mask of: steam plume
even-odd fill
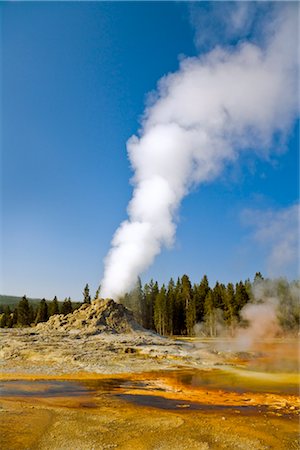
[[[218,47],[206,55],[182,60],[178,71],[161,78],[155,98],[146,108],[139,137],[133,135],[127,143],[128,154],[134,173],[133,183],[134,187],[133,196],[128,207],[128,220],[121,223],[112,240],[112,247],[105,260],[105,270],[102,282],[102,296],[116,299],[131,288],[139,275],[150,265],[163,246],[171,246],[174,240],[176,228],[175,216],[181,201],[195,185],[211,180],[218,176],[226,163],[234,161],[239,152],[250,148],[259,151],[265,151],[273,145],[274,134],[287,132],[297,112],[297,4],[291,4],[280,7],[280,13],[270,28],[263,46],[259,47],[249,42],[242,42],[235,48],[223,49]]]
[[[299,330],[299,317],[300,307],[299,303],[300,291],[300,287],[299,282],[293,282],[289,284],[286,280],[281,278],[273,280],[270,279],[257,281],[252,285],[252,293],[254,298],[252,302],[245,305],[240,314],[241,318],[247,322],[247,327],[238,327],[236,330],[234,344],[236,350],[250,350],[258,342],[266,339],[289,334]]]

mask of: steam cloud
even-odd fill
[[[297,4],[289,4],[281,7],[277,16],[268,29],[264,44],[260,47],[250,42],[242,42],[234,48],[216,48],[206,55],[183,59],[177,72],[164,77],[159,81],[156,96],[146,108],[139,137],[133,135],[127,142],[128,155],[134,172],[134,187],[133,196],[128,206],[128,219],[119,226],[112,240],[112,247],[105,260],[105,268],[101,292],[102,296],[116,299],[131,289],[140,273],[147,269],[164,246],[171,246],[174,241],[176,228],[176,213],[182,200],[194,185],[209,181],[218,176],[226,164],[235,160],[240,152],[248,149],[267,152],[269,147],[273,147],[275,134],[286,134],[297,113]]]
[[[300,205],[299,202],[288,207],[275,210],[270,209],[266,211],[248,209],[243,211],[242,218],[243,222],[254,229],[253,238],[257,242],[268,251],[269,255],[267,259],[267,264],[268,274],[273,277],[278,276],[283,274],[284,269],[290,269],[291,266],[298,261],[299,247],[299,229]],[[297,267],[298,271],[297,275],[299,275],[299,267]]]
[[[258,344],[269,339],[271,340],[278,337],[287,336],[295,337],[295,333],[299,333],[299,328],[300,306],[299,302],[300,294],[300,281],[289,282],[284,278],[279,278],[275,279],[256,279],[251,286],[251,300],[243,307],[239,313],[241,321],[234,318],[230,324],[226,323],[222,309],[214,309],[206,316],[202,322],[195,323],[194,331],[195,335],[199,337],[207,336],[214,337],[221,337],[226,339],[213,343],[213,348],[223,351],[245,351],[254,350]]]
[[[270,280],[258,280],[252,286],[253,302],[245,305],[240,314],[242,319],[247,322],[247,327],[238,327],[235,331],[234,344],[235,350],[250,350],[258,342],[266,339],[284,335],[299,329],[297,325],[297,318],[299,317],[300,309],[299,301],[300,295],[300,286],[299,282],[294,282],[289,285],[284,279]]]

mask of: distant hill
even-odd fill
[[[22,297],[6,295],[0,295],[0,305],[6,305],[13,306],[17,305],[22,298]],[[28,298],[27,296],[28,302],[34,305],[39,303],[41,300],[41,298]]]
[[[16,296],[4,295],[0,295],[0,305],[8,305],[12,307],[16,306],[22,298],[23,297]],[[33,305],[33,306],[37,306],[40,302],[43,299],[39,298],[31,298],[27,297],[29,303]],[[73,307],[78,307],[83,303],[75,301],[72,300]],[[52,299],[50,300],[46,299],[47,303],[51,303]],[[59,304],[64,302],[62,300],[58,300]]]

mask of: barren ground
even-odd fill
[[[60,450],[89,449],[212,449],[299,449],[299,415],[298,377],[296,369],[298,355],[296,341],[277,342],[270,353],[270,348],[245,353],[229,352],[216,342],[193,340],[187,341],[161,338],[150,333],[135,332],[124,334],[104,333],[90,336],[78,333],[62,332],[50,333],[29,329],[1,330],[1,387],[2,391],[0,428],[1,436],[1,449],[55,449]],[[284,368],[281,347],[286,357]]]

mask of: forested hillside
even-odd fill
[[[19,302],[22,298],[22,297],[6,295],[0,295],[0,308],[2,304],[3,305],[8,305],[12,307],[15,307]],[[41,300],[41,298],[28,298],[29,303],[35,305],[37,305]]]

